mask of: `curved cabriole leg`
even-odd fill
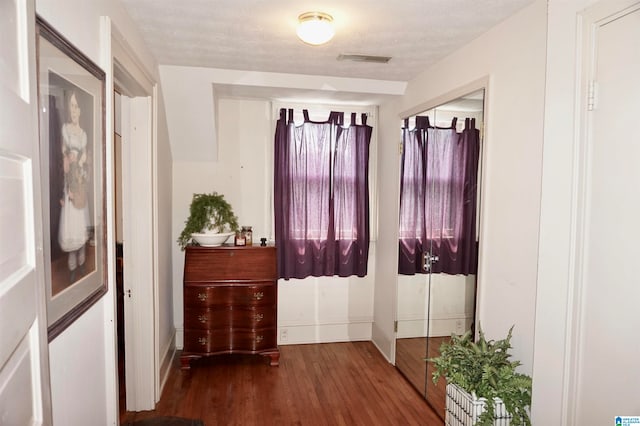
[[[192,367],[190,365],[191,361],[196,360],[201,358],[201,356],[197,355],[184,355],[180,356],[181,369],[184,370],[188,370]]]
[[[278,350],[274,351],[265,352],[261,353],[262,356],[271,358],[270,359],[270,366],[278,366],[279,362],[280,354]]]

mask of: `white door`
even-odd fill
[[[0,0],[0,32],[2,39],[0,46],[0,424],[4,426],[23,425],[48,425],[52,423],[48,366],[43,264],[42,211],[40,197],[38,149],[37,93],[35,67],[34,0]]]
[[[152,410],[160,397],[159,300],[157,273],[158,267],[157,215],[155,177],[156,151],[154,134],[157,92],[153,80],[141,66],[136,54],[127,43],[115,25],[111,24],[110,29],[113,57],[113,69],[115,85],[121,94],[119,116],[121,134],[122,174],[122,232],[124,263],[124,310],[126,405],[128,411]]]
[[[122,182],[124,281],[125,350],[126,406],[128,411],[152,410],[159,399],[159,379],[157,329],[157,302],[154,269],[155,244],[154,233],[152,170],[151,97],[130,97],[121,95],[122,137]]]
[[[581,277],[582,295],[579,321],[580,337],[576,386],[575,425],[614,425],[615,416],[640,416],[640,338],[640,273],[637,266],[640,260],[640,133],[637,128],[640,121],[640,2],[620,11],[620,3],[604,1],[594,10],[593,23],[587,29],[587,39],[591,38],[589,73],[594,85],[592,106],[586,114],[590,129],[586,132],[583,182],[584,192],[584,221],[582,245],[583,259],[578,273]]]

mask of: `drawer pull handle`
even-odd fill
[[[205,293],[199,293],[198,295],[198,299],[201,301],[205,301],[207,298],[207,294]]]
[[[264,317],[264,314],[262,313],[257,313],[253,315],[256,322],[262,321]]]
[[[198,318],[199,322],[204,323],[208,322],[207,321],[207,316],[205,315],[199,315]]]
[[[255,292],[253,296],[255,300],[260,300],[264,297],[264,293],[262,292]]]
[[[203,346],[205,346],[207,343],[208,339],[205,337],[200,337],[198,340],[199,344]]]
[[[259,343],[263,341],[264,337],[261,335],[258,336],[257,335],[255,339],[256,343]]]

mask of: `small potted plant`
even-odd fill
[[[428,359],[434,365],[433,380],[435,384],[442,375],[447,379],[447,400],[446,425],[457,425],[531,425],[528,410],[531,403],[531,392],[532,380],[530,376],[515,371],[521,362],[509,360],[513,325],[506,338],[498,341],[486,340],[484,333],[480,329],[478,342],[474,342],[470,331],[461,336],[452,335],[450,342],[443,343],[440,348],[440,356]]]
[[[190,213],[188,218],[185,222],[185,226],[177,241],[183,251],[193,239],[201,245],[212,246],[221,245],[227,238],[235,233],[239,227],[237,218],[230,204],[225,200],[223,195],[214,192],[207,194],[194,194],[190,206]]]

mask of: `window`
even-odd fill
[[[276,245],[278,249],[278,271],[281,278],[303,278],[307,276],[333,276],[366,275],[369,243],[369,155],[372,127],[367,124],[367,116],[363,113],[359,120],[355,112],[346,118],[343,112],[330,112],[324,121],[314,121],[307,110],[303,110],[304,121],[297,126],[294,120],[293,109],[282,108],[276,126],[274,168],[274,208]]]

